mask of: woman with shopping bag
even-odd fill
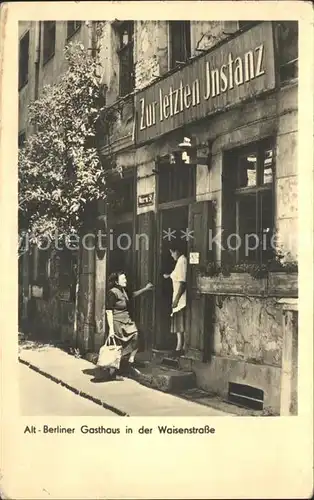
[[[135,356],[138,350],[138,330],[136,324],[131,318],[129,310],[130,301],[126,290],[127,282],[127,278],[124,272],[120,271],[112,274],[109,278],[109,289],[106,302],[106,314],[108,323],[109,331],[108,337],[99,354],[99,359],[97,364],[103,368],[109,368],[109,379],[114,379],[120,378],[121,369],[120,368],[121,361],[127,361],[127,372],[131,373],[135,371],[134,364],[135,360]],[[153,289],[153,285],[149,282],[145,287],[132,293],[132,297],[134,298],[148,291]]]

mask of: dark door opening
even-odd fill
[[[156,331],[155,344],[157,349],[174,349],[176,340],[170,332],[172,297],[173,288],[171,278],[165,279],[162,275],[171,273],[175,266],[175,262],[172,258],[169,251],[170,244],[175,241],[179,243],[185,256],[187,248],[187,242],[184,236],[188,226],[188,205],[174,208],[162,210],[159,215],[159,232],[157,254],[157,265],[156,316]]]
[[[123,222],[115,225],[110,232],[109,239],[109,259],[108,263],[109,275],[114,272],[124,271],[131,285],[134,277],[133,260],[133,226],[132,222]]]

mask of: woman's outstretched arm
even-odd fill
[[[153,289],[154,287],[154,285],[150,283],[149,282],[146,286],[138,290],[133,292],[132,296],[135,298],[144,293],[148,291]]]

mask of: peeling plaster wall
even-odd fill
[[[157,77],[161,76],[168,71],[168,30],[167,21],[137,21],[136,24],[135,34],[136,40],[135,63],[135,85],[137,89],[143,88],[150,83]]]
[[[195,55],[195,56],[200,54],[200,50],[208,50],[231,34],[238,30],[238,21],[191,21],[191,50],[192,56]]]
[[[276,303],[276,300],[270,299],[261,299],[250,297],[234,297],[230,296],[223,299],[218,306],[220,300],[216,299],[216,306],[215,310],[216,314],[214,332],[213,354],[231,358],[276,366],[281,366],[282,344],[282,307]]]

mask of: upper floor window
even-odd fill
[[[56,22],[54,21],[44,21],[43,24],[43,62],[44,64],[53,56],[55,52],[56,30]]]
[[[121,97],[126,95],[130,93],[134,90],[134,59],[133,55],[134,37],[134,21],[124,21],[117,27],[118,41],[119,72],[119,94]]]
[[[158,166],[158,203],[161,204],[178,200],[194,198],[196,189],[195,186],[196,183],[195,176],[196,169],[194,164],[187,164],[183,162],[180,153],[174,153],[172,163],[167,157],[165,160],[161,159]]]
[[[82,21],[68,21],[67,24],[67,38],[69,38],[73,36],[81,27],[82,23]]]
[[[29,56],[29,30],[21,39],[19,43],[19,89],[21,89],[28,81]]]
[[[282,83],[298,77],[298,21],[281,21],[276,24],[276,34],[278,54],[280,82]]]
[[[186,61],[190,58],[191,54],[191,36],[190,21],[170,21],[169,24],[170,50],[170,69],[175,68],[178,64]]]
[[[118,180],[118,181],[112,183],[111,188],[109,194],[111,194],[110,199],[110,207],[112,211],[115,215],[119,215],[132,212],[134,208],[135,200],[135,193],[134,176],[130,175]]]
[[[233,256],[233,262],[265,263],[272,258],[274,253],[272,237],[274,233],[274,195],[273,191],[274,179],[274,152],[272,140],[265,140],[240,149],[229,152],[225,156],[223,169],[222,188],[223,198],[222,203],[223,249]]]

